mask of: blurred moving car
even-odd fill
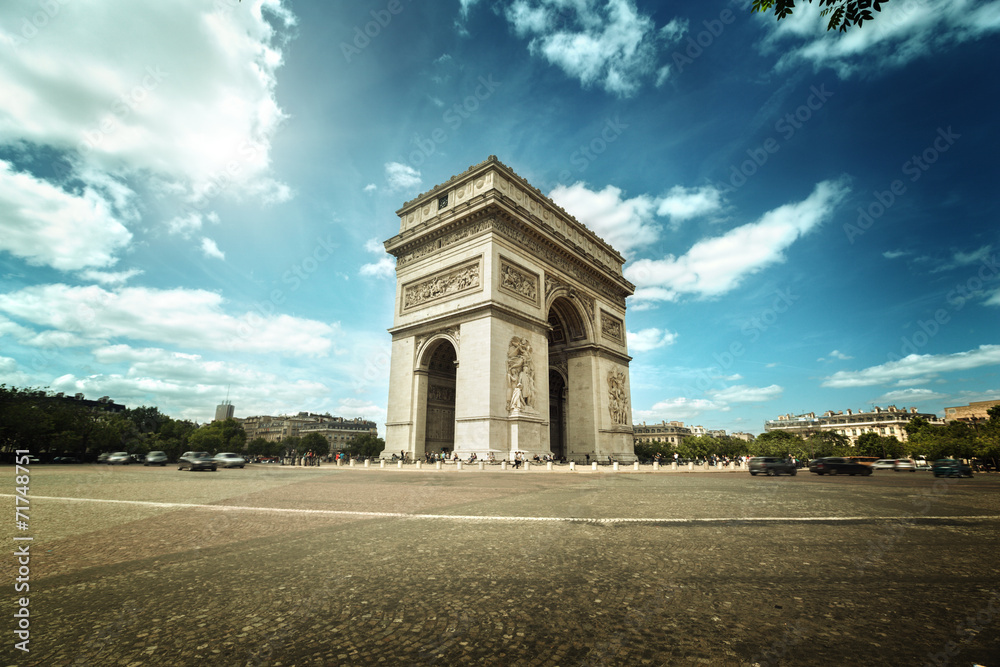
[[[52,459],[52,463],[63,464],[79,463],[80,461],[77,457],[71,456],[58,456]]]
[[[183,470],[186,468],[192,471],[199,470],[207,470],[216,471],[218,465],[215,459],[207,452],[195,452],[185,452],[179,459],[179,470]]]
[[[762,473],[768,476],[775,476],[783,473],[794,476],[797,472],[796,466],[791,459],[785,459],[778,457],[755,457],[750,459],[749,464],[749,470],[751,475],[755,476]]]
[[[99,455],[97,459],[97,462],[102,464],[107,463],[107,459],[109,458],[110,454],[111,453],[104,452]]]
[[[845,474],[853,476],[857,475],[870,476],[873,472],[872,466],[865,465],[853,462],[841,457],[826,457],[811,461],[809,467],[810,471],[819,475],[831,475]]]
[[[168,458],[165,452],[161,451],[150,451],[145,457],[143,464],[145,466],[155,465],[164,466],[168,463]]]
[[[106,463],[110,465],[129,465],[132,461],[131,456],[126,452],[113,452],[106,458]]]
[[[932,464],[932,471],[935,477],[973,477],[973,472],[970,466],[957,459],[939,459]]]
[[[895,465],[895,459],[879,459],[873,463],[871,467],[876,470],[885,469],[893,469]]]
[[[246,462],[244,458],[234,453],[226,452],[218,453],[214,458],[220,467],[229,468],[237,467],[240,468],[244,468]]]
[[[916,472],[916,465],[914,461],[909,459],[896,459],[894,465],[893,469],[896,471],[907,470],[912,472]]]

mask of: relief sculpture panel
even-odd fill
[[[402,311],[406,311],[425,306],[430,303],[452,297],[481,287],[481,274],[480,259],[473,262],[440,272],[430,277],[403,286]]]
[[[621,371],[611,370],[608,374],[609,400],[609,409],[612,422],[616,424],[623,425],[627,425],[627,412],[629,399],[625,388],[626,382],[625,374]]]
[[[501,258],[500,265],[500,288],[514,295],[535,305],[538,303],[539,281],[538,275],[527,270],[516,266]]]
[[[624,326],[621,320],[601,310],[601,328],[602,336],[612,340],[620,344],[624,344]]]

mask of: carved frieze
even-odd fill
[[[481,273],[480,259],[450,268],[433,275],[403,286],[402,303],[403,312],[423,307],[429,304],[456,296],[463,293],[481,288]]]
[[[528,270],[518,266],[501,257],[500,261],[499,284],[500,289],[538,306],[539,279],[538,275]]]
[[[625,341],[624,334],[624,324],[620,319],[602,310],[600,323],[602,336],[618,343],[624,345]]]
[[[532,348],[528,339],[515,336],[511,338],[507,356],[508,410],[512,412],[518,410],[535,408],[534,383],[534,369],[532,355]]]
[[[456,390],[454,387],[437,385],[429,385],[428,390],[428,400],[431,401],[443,403],[454,403],[456,396]]]
[[[626,390],[626,378],[624,372],[617,370],[610,370],[608,374],[609,402],[609,409],[612,422],[616,424],[623,425],[627,425],[627,418],[628,398]]]

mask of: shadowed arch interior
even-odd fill
[[[454,450],[456,378],[457,371],[456,366],[457,353],[452,344],[446,340],[440,340],[434,344],[434,348],[427,351],[430,356],[427,365],[428,382],[427,393],[425,437],[425,451],[432,452],[442,451],[449,452]]]

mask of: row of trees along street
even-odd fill
[[[749,442],[731,437],[694,436],[685,438],[675,447],[668,443],[636,443],[635,452],[641,460],[650,460],[658,453],[666,460],[672,460],[674,452],[684,459],[702,459],[712,456],[734,458],[741,456],[792,456],[803,460],[831,456],[875,456],[881,458],[922,457],[931,460],[943,458],[981,459],[990,460],[995,467],[1000,460],[1000,405],[989,409],[988,420],[975,424],[954,421],[943,425],[933,425],[921,418],[912,419],[905,427],[908,439],[904,444],[894,437],[869,432],[860,436],[854,446],[848,437],[832,432],[815,432],[803,437],[783,431],[766,432]]]
[[[0,386],[0,452],[5,460],[13,460],[14,449],[26,449],[43,461],[55,456],[74,456],[83,461],[94,461],[101,452],[124,451],[141,457],[151,451],[163,451],[174,461],[185,451],[232,452],[271,457],[289,455],[293,450],[301,454],[311,451],[319,457],[330,454],[329,442],[317,432],[272,443],[259,437],[249,442],[240,423],[232,418],[201,425],[188,420],[177,420],[163,414],[155,407],[143,406],[118,412],[94,409],[73,400],[54,395],[42,389]],[[352,456],[378,456],[384,447],[382,439],[365,432],[346,444],[343,451]]]

